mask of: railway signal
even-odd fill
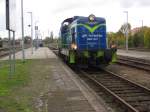
[[[16,13],[16,0],[6,0],[6,29],[8,30],[9,42],[9,55],[10,69],[10,75],[14,74],[15,70],[15,38],[16,24],[16,15],[15,17]],[[13,45],[11,42],[11,32],[13,33],[13,37],[12,39]],[[12,57],[13,54],[13,59]]]

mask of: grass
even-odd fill
[[[22,61],[17,60],[16,63],[16,71],[14,75],[10,76],[9,75],[9,66],[8,61],[0,61],[0,112],[38,112],[40,108],[40,110],[41,112],[45,112],[45,105],[40,106],[42,105],[41,104],[39,100],[43,94],[47,93],[50,89],[50,87],[54,88],[55,86],[53,87],[54,82],[53,81],[52,69],[51,69],[56,62],[54,59],[40,59],[38,60],[26,60],[25,64],[24,62],[23,64]],[[44,105],[44,98],[42,101]]]
[[[13,112],[30,112],[30,107],[27,105],[26,105],[25,101],[18,101],[14,94],[16,93],[16,91],[23,87],[27,85],[30,80],[28,68],[32,61],[27,61],[24,63],[21,62],[23,61],[16,61],[16,70],[15,74],[14,74],[10,76],[9,73],[9,65],[8,61],[1,61],[0,64],[0,111]]]

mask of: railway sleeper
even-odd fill
[[[146,63],[146,61],[142,62],[144,61],[138,60],[139,61],[131,59],[127,59],[119,58],[119,60],[128,61],[129,62],[140,63],[141,64],[150,66],[150,63]]]
[[[132,88],[127,85],[120,85],[122,84],[118,85],[117,84],[115,85],[112,84],[112,85],[105,83],[101,83],[104,85],[108,88],[123,88],[121,89],[126,88]]]
[[[130,97],[143,96],[149,96],[144,93],[131,93],[129,94],[119,94],[120,97]]]
[[[133,106],[146,106],[144,105],[149,106],[150,106],[150,101],[145,101],[143,102],[131,102],[129,103]]]
[[[140,102],[141,103],[137,102],[133,102],[135,103],[131,104],[132,106],[141,112],[150,112],[150,103]]]
[[[141,93],[141,91],[137,90],[131,91],[133,90],[128,90],[124,91],[112,91],[116,94],[128,94],[133,93],[131,94],[136,93]]]
[[[113,87],[109,89],[111,89],[111,91],[136,91],[136,89],[134,88],[126,88],[128,87],[124,88]]]
[[[138,104],[134,103],[136,104],[131,105],[140,112],[150,112],[150,105],[148,104]]]
[[[116,79],[114,79],[111,77],[106,77],[108,78],[104,77],[92,77],[98,80],[99,78],[99,80],[110,81],[114,81]],[[116,81],[117,81],[118,80],[116,80]]]
[[[134,104],[135,102],[140,103],[144,102],[143,103],[145,102],[146,105],[146,102],[150,102],[150,101],[149,97],[147,100],[146,96],[144,99],[144,97],[139,99],[140,98],[136,98],[132,97],[133,98],[127,98],[129,99],[125,98],[127,99],[123,99],[130,104]]]
[[[121,81],[117,80],[108,80],[103,79],[99,81],[103,82],[108,83],[108,82],[109,81],[109,83],[123,83]]]
[[[104,82],[102,81],[100,82],[108,86],[122,86],[120,87],[125,86],[126,87],[130,85],[126,83],[120,83],[119,81],[119,83],[112,81],[114,82],[109,81],[111,82]]]
[[[122,81],[117,79],[119,78],[115,78],[111,77],[113,78],[109,78],[101,77],[102,78],[98,77],[94,77],[94,79],[102,81],[104,81],[109,82],[107,81],[112,82],[118,81],[120,82]]]
[[[128,88],[131,89],[129,87],[121,85],[117,86],[118,85],[108,85],[101,83],[102,84],[106,87],[110,89],[112,88],[113,90],[113,88],[119,90],[117,89],[123,90]],[[132,89],[134,89],[133,87]]]
[[[129,89],[127,90],[132,90],[136,89],[136,88],[123,85],[118,85],[120,86],[116,85],[104,85],[108,88],[117,89],[118,91],[118,89],[122,90]]]
[[[130,101],[133,100],[138,102],[145,101],[150,101],[150,97],[146,96],[134,96],[130,97],[126,96],[128,97],[124,96],[125,97],[119,96],[120,97],[126,100],[126,101]]]
[[[134,63],[126,62],[125,62],[119,61],[121,62],[117,62],[119,63],[127,65],[132,67],[139,68],[145,70],[150,70],[149,67],[149,65],[142,65]]]

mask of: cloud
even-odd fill
[[[140,6],[144,6],[142,7],[146,6],[150,6],[150,1],[148,0],[137,0],[139,1],[138,5]]]
[[[5,4],[4,0],[0,0],[0,28],[1,32],[3,30],[5,30]]]
[[[114,2],[113,0],[113,2],[110,0],[92,0],[92,2],[90,4],[94,6],[104,6]]]
[[[53,13],[60,13],[64,12],[75,9],[83,7],[81,4],[76,3],[74,4],[69,4],[61,7],[57,9],[55,9],[54,8]]]
[[[86,4],[85,0],[80,0],[80,2],[76,0],[67,0],[59,1],[60,0],[57,1],[53,4],[58,6],[57,7],[53,7],[53,11],[52,11],[54,14],[59,13],[68,12],[68,11],[80,8],[86,7],[87,6],[87,2]]]
[[[148,0],[120,0],[120,3],[121,7],[125,8],[138,7],[146,7],[150,6],[150,1]]]
[[[5,0],[0,0],[0,3],[4,1]]]
[[[125,15],[122,11],[127,10],[129,11],[129,21],[135,25],[133,26],[138,26],[140,22],[135,22],[143,19],[145,25],[149,25],[150,23],[149,18],[150,20],[150,15],[148,15],[146,11],[150,10],[149,5],[150,7],[150,0],[24,0],[24,16],[25,34],[30,34],[30,30],[27,26],[30,22],[30,16],[26,12],[32,11],[33,13],[33,22],[35,25],[35,21],[39,21],[40,29],[41,31],[54,30],[54,33],[58,34],[58,32],[61,22],[68,17],[72,17],[76,15],[83,16],[87,16],[92,13],[99,17],[105,17],[107,21],[108,29],[108,31],[117,31],[120,27],[120,26],[126,19]],[[17,28],[17,32],[20,33],[21,31],[21,19],[20,4],[20,0],[17,0]],[[0,0],[0,17],[2,17],[1,12],[4,12],[1,7],[2,3],[6,0]],[[0,21],[4,21],[4,18],[3,20],[1,19]],[[125,8],[130,8],[128,9],[123,9]],[[117,22],[113,22],[117,20]],[[141,21],[140,24],[141,26]]]

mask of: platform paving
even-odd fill
[[[107,109],[100,100],[99,100],[92,94],[91,90],[87,89],[84,84],[80,81],[79,77],[69,68],[58,59],[51,59],[53,58],[49,59],[53,61],[50,62],[52,63],[51,66],[52,75],[53,79],[50,82],[49,92],[44,96],[48,96],[47,97],[45,102],[47,103],[47,112],[107,112]]]
[[[150,52],[139,51],[129,50],[128,49],[128,53],[126,50],[119,50],[121,49],[117,50],[117,54],[120,55],[124,56],[133,57],[141,59],[150,60]]]
[[[92,90],[91,90],[85,86],[85,82],[84,84],[79,77],[66,65],[62,62],[60,60],[52,51],[47,48],[43,47],[44,48],[39,48],[38,50],[34,51],[34,54],[31,54],[31,49],[28,49],[25,51],[26,55],[26,59],[43,59],[43,64],[45,61],[50,63],[48,67],[48,68],[50,71],[49,76],[45,77],[50,80],[49,81],[48,85],[45,85],[47,86],[42,88],[48,88],[48,91],[43,93],[37,98],[36,97],[38,103],[36,104],[37,112],[107,112],[107,108],[102,101],[101,101],[94,95],[93,94]],[[22,52],[18,52],[17,54],[16,52],[16,59],[22,59]],[[2,59],[7,61],[8,57],[6,57]]]

